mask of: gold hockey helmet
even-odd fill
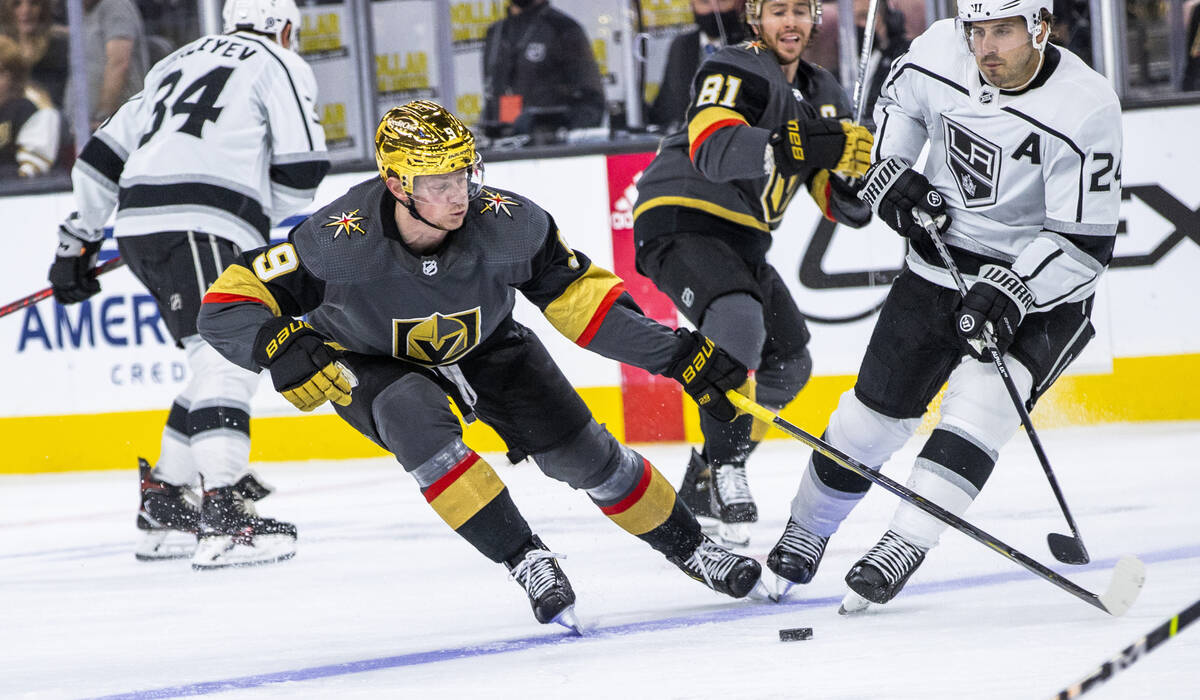
[[[475,149],[475,137],[462,121],[442,106],[429,100],[416,100],[389,110],[382,119],[375,134],[375,155],[380,174],[386,180],[390,175],[399,178],[403,189],[409,196],[413,195],[416,176],[445,174],[468,168],[469,180],[474,183],[479,180],[474,171],[478,170],[480,160]],[[478,186],[472,188],[472,194],[477,194]]]
[[[745,14],[746,22],[752,26],[758,27],[761,23],[763,7],[769,0],[747,0],[745,7]],[[820,0],[808,0],[808,2],[813,20],[813,24],[820,24],[822,15],[821,10],[821,4]]]

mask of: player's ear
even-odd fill
[[[392,195],[403,204],[407,203],[410,198],[408,194],[404,191],[400,178],[393,176],[389,176],[385,181],[386,186]]]

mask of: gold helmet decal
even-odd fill
[[[398,177],[405,192],[412,196],[415,177],[422,175],[440,175],[474,166],[477,160],[474,135],[458,118],[441,106],[429,100],[416,100],[390,110],[382,118],[375,135],[375,155],[380,174],[385,180],[390,176]]]
[[[448,364],[458,360],[478,344],[481,318],[480,309],[476,308],[448,315],[437,313],[425,318],[403,319],[394,319],[394,356],[428,366]]]

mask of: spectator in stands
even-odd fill
[[[1200,91],[1200,3],[1192,6],[1187,27],[1187,48],[1182,85],[1182,89],[1186,91]]]
[[[1051,34],[1051,41],[1070,50],[1090,66],[1092,62],[1090,10],[1088,0],[1053,0],[1053,20]]]
[[[649,109],[647,123],[669,129],[685,121],[692,79],[702,60],[723,46],[736,44],[748,37],[741,19],[745,0],[691,0],[696,28],[673,37],[668,50],[668,57],[657,96]]]
[[[605,98],[600,74],[588,37],[578,22],[551,6],[547,0],[510,0],[507,17],[488,27],[483,55],[484,94],[485,98],[482,125],[489,136],[551,132],[560,127],[577,128],[600,126],[605,110]]]
[[[55,107],[61,108],[69,70],[69,51],[67,28],[53,23],[52,0],[0,0],[0,26],[4,35],[15,41],[19,47],[29,69],[29,86],[43,90]]]
[[[129,98],[141,90],[149,64],[149,59],[142,20],[138,10],[131,0],[84,0],[84,36],[88,73],[86,77],[90,126],[92,131]]]
[[[41,91],[27,90],[29,70],[21,49],[17,43],[8,37],[0,36],[0,178],[5,179],[33,177],[49,173],[58,151],[61,124],[59,114]]]

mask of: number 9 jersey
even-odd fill
[[[229,34],[204,36],[178,49],[155,65],[147,75],[143,91],[128,100],[88,141],[71,173],[82,226],[92,231],[103,228],[115,208],[114,236],[121,237],[176,231],[204,232],[223,238],[246,251],[266,244],[271,224],[309,204],[329,167],[324,134],[316,114],[316,81],[312,71],[300,56],[258,33],[240,30]]]

